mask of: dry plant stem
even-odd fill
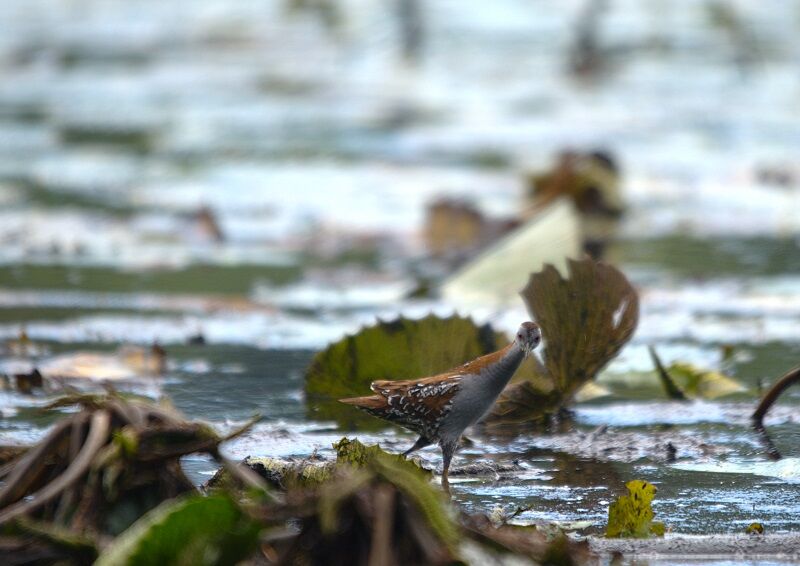
[[[7,507],[0,515],[0,525],[13,519],[35,510],[48,503],[62,492],[76,482],[88,471],[95,456],[106,442],[110,427],[110,414],[106,411],[102,410],[95,412],[92,416],[88,437],[81,450],[73,461],[63,474],[33,495],[32,499],[23,501]]]
[[[763,397],[752,416],[753,427],[758,434],[765,445],[770,458],[777,460],[781,458],[781,455],[769,437],[764,426],[763,421],[768,411],[784,391],[789,387],[800,380],[800,366],[797,366],[788,372],[775,383],[767,392]]]
[[[789,387],[796,382],[800,380],[800,366],[797,366],[788,372],[775,383],[767,392],[762,399],[752,416],[754,426],[759,427],[763,427],[763,420],[768,411],[780,395]]]
[[[65,419],[56,424],[46,439],[23,455],[15,464],[2,491],[0,491],[0,508],[16,501],[24,495],[28,487],[35,482],[43,468],[46,455],[57,451],[56,446],[65,440],[65,433],[72,424],[72,419]]]
[[[395,506],[395,490],[386,484],[377,488],[374,498],[375,515],[375,522],[373,526],[373,541],[370,549],[368,566],[383,566],[391,563],[391,538]]]
[[[215,459],[227,470],[230,475],[243,484],[245,487],[261,491],[269,497],[274,502],[279,501],[270,491],[265,481],[257,474],[247,467],[231,461],[224,457],[215,449],[209,453]]]
[[[655,350],[652,346],[648,346],[648,350],[652,361],[654,365],[665,390],[670,399],[684,401],[688,400],[686,396],[674,382],[672,378],[666,370]]]

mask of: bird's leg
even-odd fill
[[[417,440],[413,446],[402,454],[405,458],[406,457],[415,451],[423,448],[431,444],[430,440],[429,440],[422,434]]]
[[[449,478],[448,480],[449,469],[452,457],[458,445],[458,440],[451,442],[441,443],[441,447],[443,456],[442,479],[442,486],[449,494]]]

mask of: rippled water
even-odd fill
[[[564,145],[612,148],[625,168],[624,191],[630,210],[611,255],[641,291],[643,317],[633,341],[599,378],[613,395],[575,407],[576,431],[548,436],[495,437],[474,433],[475,445],[459,452],[457,463],[486,459],[525,467],[510,477],[454,480],[455,498],[476,509],[527,507],[520,520],[593,521],[589,531],[599,532],[611,501],[631,478],[647,479],[659,486],[655,512],[674,532],[738,532],[757,519],[771,532],[793,530],[800,505],[799,393],[789,390],[767,421],[774,441],[787,459],[769,462],[747,423],[759,390],[800,360],[800,172],[796,167],[800,127],[795,106],[800,85],[797,3],[787,2],[766,11],[742,2],[739,7],[758,47],[756,61],[742,64],[735,41],[711,24],[701,2],[613,2],[601,28],[611,71],[597,82],[578,81],[563,70],[580,4],[505,0],[467,10],[452,0],[426,2],[429,39],[424,60],[416,69],[399,61],[391,14],[356,0],[342,3],[345,27],[327,31],[313,14],[286,12],[284,3],[217,0],[160,2],[4,0],[0,13],[0,323],[0,340],[14,340],[22,327],[52,355],[157,340],[170,352],[169,374],[162,380],[120,385],[153,396],[166,395],[186,414],[227,428],[259,412],[265,418],[251,433],[226,447],[230,455],[305,456],[350,433],[400,452],[414,440],[403,430],[351,431],[314,419],[302,396],[302,373],[316,349],[381,317],[453,312],[448,303],[401,299],[413,284],[409,269],[422,251],[419,231],[425,203],[438,194],[468,195],[492,216],[514,212],[523,187],[521,172],[542,164]],[[748,388],[734,397],[685,405],[663,402],[645,347],[654,343],[666,362],[680,360],[728,371]],[[0,442],[33,442],[50,422],[35,410],[44,399],[0,392]],[[475,318],[511,331],[525,315],[521,305],[506,311],[474,311]],[[218,243],[196,218],[203,206],[211,208],[226,239]],[[185,465],[199,483],[210,473],[210,463],[190,458]],[[790,181],[778,184],[759,174],[767,166],[785,171]],[[26,364],[7,351],[0,360],[5,371]],[[664,459],[668,441],[678,450],[675,464]],[[436,449],[420,455],[434,467],[440,462]],[[201,331],[208,346],[184,345]],[[733,346],[733,359],[723,361],[722,346]]]

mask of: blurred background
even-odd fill
[[[509,233],[526,228],[557,195],[570,201],[569,219],[532,233],[530,248],[544,255],[574,244],[619,266],[641,291],[642,315],[638,333],[600,380],[622,391],[652,369],[645,345],[657,342],[662,358],[726,369],[754,392],[797,362],[800,350],[800,2],[703,0],[387,0],[2,0],[0,11],[0,324],[2,373],[106,377],[124,380],[156,372],[164,378],[130,386],[139,392],[168,395],[184,412],[227,426],[259,410],[267,418],[234,454],[256,453],[268,433],[270,455],[303,455],[342,435],[309,418],[303,404],[302,374],[314,350],[379,318],[460,312],[511,331],[526,314],[521,302],[472,304],[458,294],[437,296],[437,286]],[[741,492],[713,495],[728,502],[714,518],[683,517],[696,530],[719,530],[738,508],[744,524],[756,503],[776,525],[789,524],[800,494],[781,479],[769,491],[754,474],[756,444],[727,433],[723,425],[744,422],[751,400],[684,409],[633,406],[613,396],[577,414],[587,428],[603,422],[646,433],[653,426],[683,424],[732,450]],[[0,435],[5,443],[36,440],[47,425],[29,412],[47,397],[7,391],[0,398]],[[525,492],[545,494],[553,481],[576,491],[577,500],[554,499],[528,516],[569,518],[606,512],[594,503],[608,494],[565,478],[535,477]],[[669,469],[654,471],[673,516],[682,517],[680,499],[693,489],[708,498],[708,476]],[[778,419],[776,441],[789,453],[800,444],[791,410]],[[464,491],[477,504],[528,496],[503,486]],[[527,454],[543,473],[561,464],[549,454]],[[405,444],[409,437],[390,429],[373,438]],[[766,475],[800,479],[800,465]]]

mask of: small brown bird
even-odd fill
[[[435,376],[414,380],[392,381],[374,381],[370,386],[375,395],[355,398],[341,399],[341,402],[353,405],[371,414],[417,432],[420,437],[404,456],[434,443],[439,443],[443,456],[442,485],[447,489],[449,466],[459,440],[466,428],[476,423],[490,410],[524,358],[531,354],[541,341],[541,333],[538,325],[532,322],[523,322],[519,328],[514,341],[506,347]]]

